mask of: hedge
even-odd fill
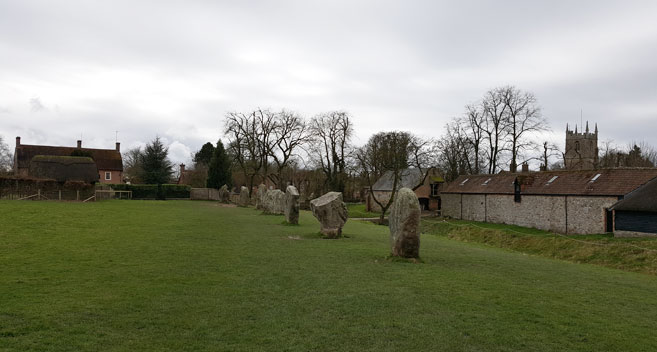
[[[132,191],[132,199],[158,199],[158,185],[154,184],[111,184],[110,187],[115,190],[119,190]],[[187,185],[169,184],[163,184],[162,188],[165,198],[190,198],[191,187]]]

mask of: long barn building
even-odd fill
[[[657,191],[657,169],[602,169],[600,170],[554,171],[530,173],[502,173],[494,175],[474,175],[461,176],[446,186],[441,193],[443,215],[458,219],[517,225],[568,234],[591,234],[614,232],[616,221],[623,229],[617,230],[617,235],[628,236],[657,234],[657,199],[651,195]],[[628,202],[620,202],[627,197]],[[629,202],[633,197],[635,201]]]

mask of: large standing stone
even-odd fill
[[[265,213],[282,215],[285,211],[285,193],[278,189],[273,190],[267,190],[264,199],[263,205],[263,209]]]
[[[287,222],[291,224],[298,224],[299,220],[299,199],[300,195],[296,187],[289,185],[286,189],[285,195],[286,199],[285,210],[285,217]]]
[[[256,209],[264,210],[264,202],[267,190],[267,189],[266,185],[262,184],[261,183],[258,187],[256,194]]]
[[[417,196],[410,188],[401,188],[397,193],[389,215],[390,240],[392,251],[392,255],[407,258],[416,258],[419,256],[420,234],[420,217],[421,211]]]
[[[230,192],[227,185],[225,183],[219,190],[219,198],[220,202],[225,203],[230,203]]]
[[[239,206],[246,207],[250,204],[250,200],[248,188],[244,186],[242,186],[240,190],[239,201]]]
[[[328,238],[336,238],[341,236],[342,232],[342,228],[346,222],[348,217],[347,209],[345,204],[342,200],[342,192],[329,192],[320,197],[310,201],[310,207],[314,216],[320,221],[321,227],[321,233]]]

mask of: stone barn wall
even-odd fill
[[[487,195],[487,221],[497,223],[511,224],[516,225],[563,233],[567,232],[566,230],[565,197],[559,196],[537,196],[523,195],[520,203],[514,202],[514,195]]]
[[[442,204],[442,214],[443,216],[457,219],[461,219],[461,194],[456,194],[450,193],[448,194],[441,194]]]
[[[442,215],[458,219],[509,224],[562,233],[585,234],[596,234],[605,232],[605,210],[618,201],[616,197],[553,196],[531,195],[522,195],[521,202],[514,202],[514,195],[476,194],[442,194]]]
[[[486,221],[486,204],[485,206],[486,197],[485,195],[473,194],[464,194],[462,200],[462,218],[465,219],[475,221]]]
[[[597,234],[606,232],[605,219],[605,209],[609,208],[618,201],[618,197],[596,197],[568,196],[568,233],[589,234]]]

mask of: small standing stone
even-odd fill
[[[421,211],[416,194],[410,188],[401,188],[397,193],[393,204],[391,208],[389,218],[390,238],[392,255],[407,258],[419,258],[420,234],[420,217]]]
[[[228,186],[225,184],[220,188],[219,193],[219,198],[220,202],[225,203],[230,203],[230,191],[228,190]]]
[[[248,188],[244,186],[242,186],[240,190],[239,201],[239,206],[246,207],[250,204],[250,200]]]
[[[310,207],[314,216],[320,221],[321,227],[321,233],[328,238],[339,238],[342,234],[342,228],[346,222],[348,217],[347,209],[345,204],[342,200],[342,192],[329,192],[320,197],[310,201]]]
[[[262,184],[261,183],[258,187],[256,194],[256,209],[264,210],[264,202],[267,191],[267,189],[266,185]]]
[[[286,198],[285,213],[286,221],[291,224],[299,224],[299,199],[300,195],[296,187],[291,185],[286,188],[286,193],[285,191]]]

